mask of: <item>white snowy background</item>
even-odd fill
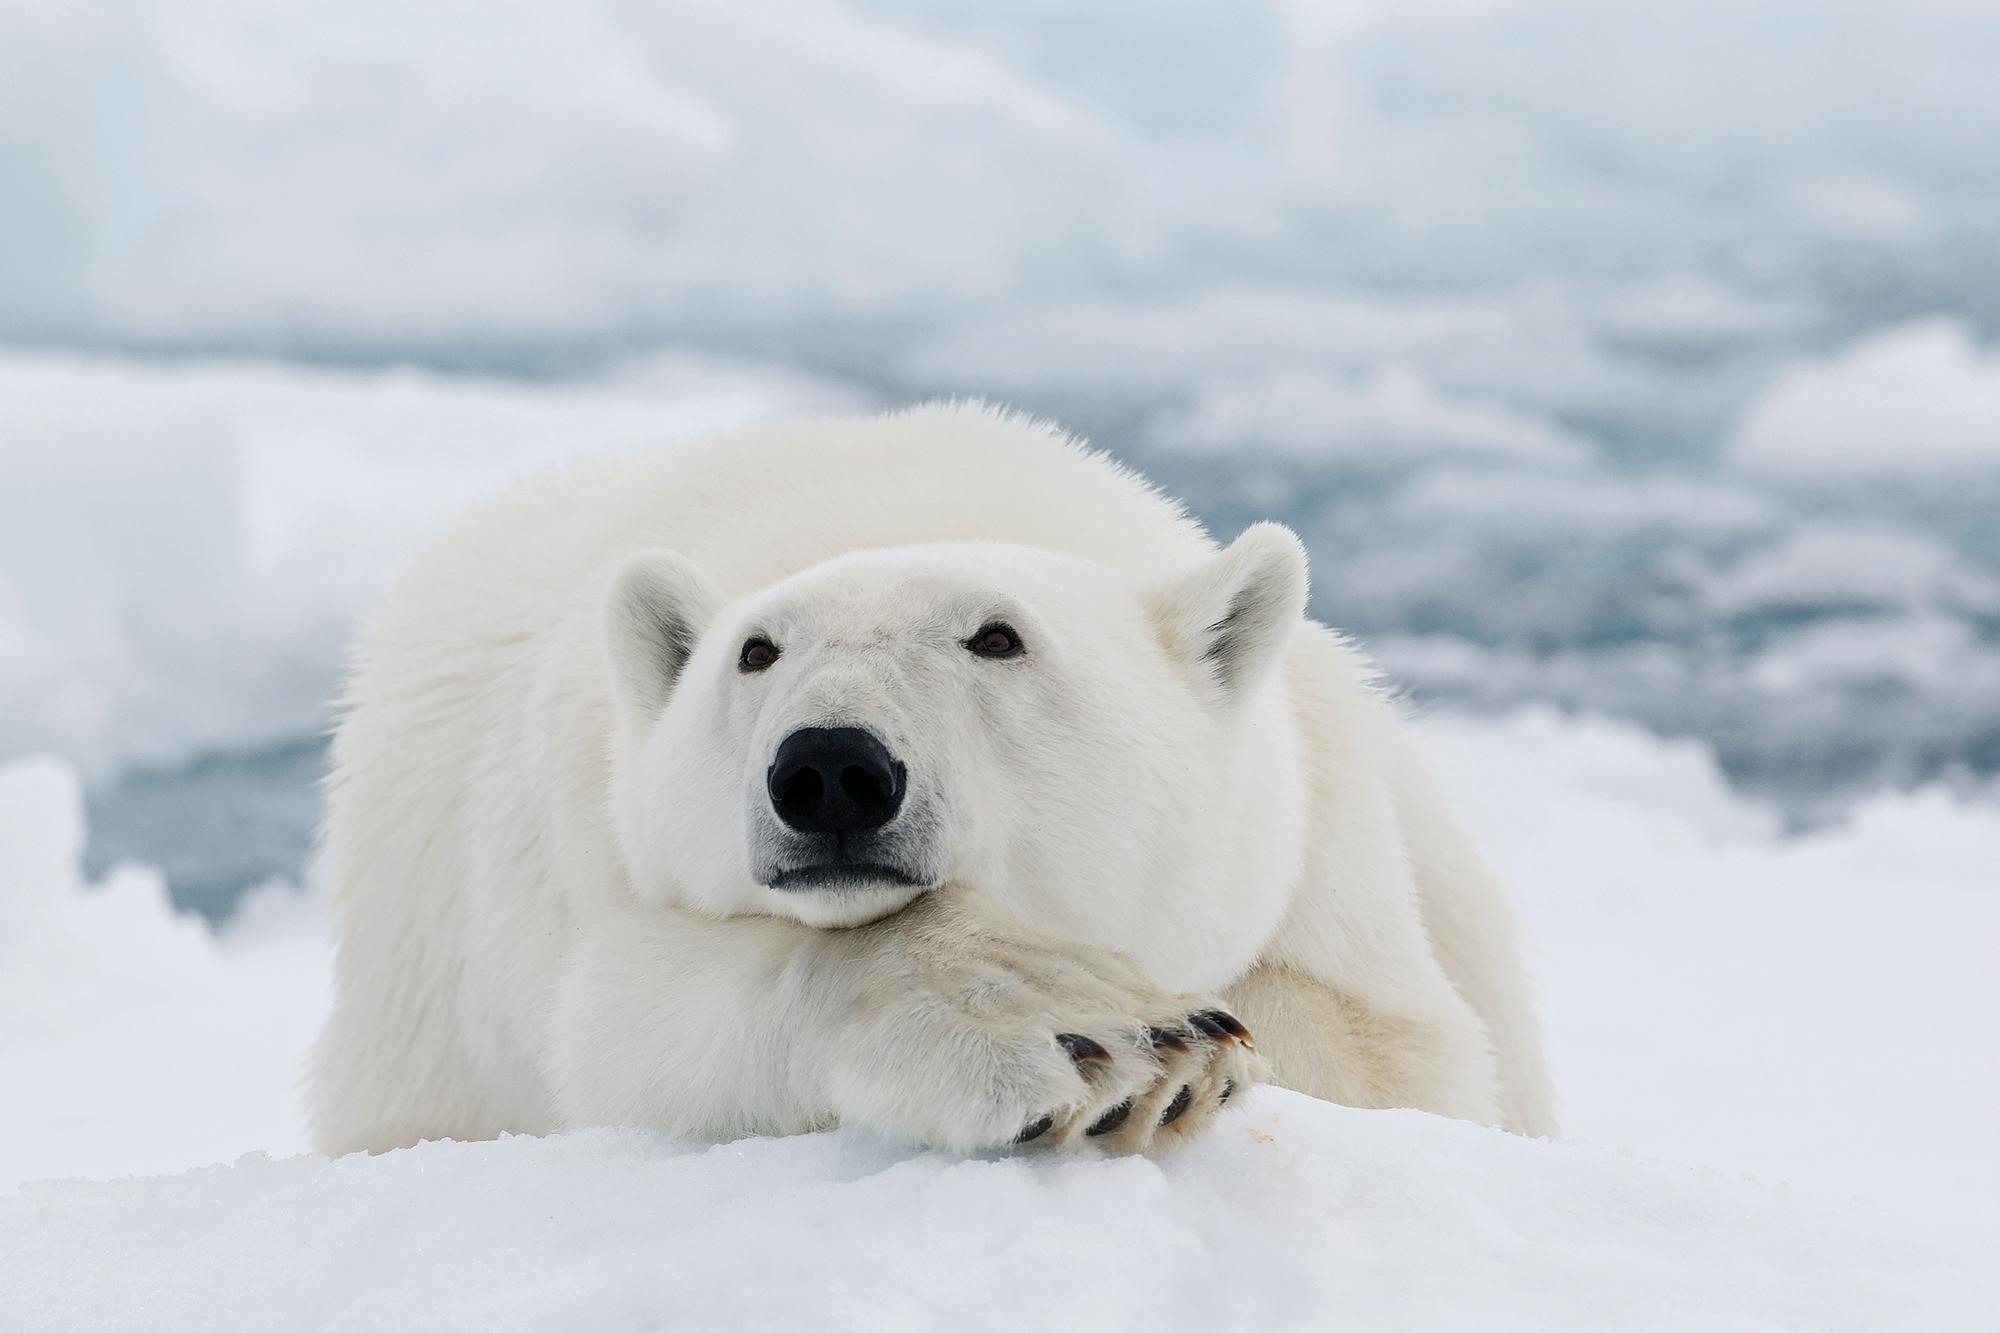
[[[745,1327],[2000,1328],[2000,385],[2000,5],[1979,0],[1308,0],[1240,5],[886,0],[307,5],[299,0],[0,0],[0,1328]],[[1316,613],[1358,632],[1415,700],[1465,807],[1521,898],[1569,1135],[1557,1145],[1261,1091],[1207,1143],[1162,1163],[914,1157],[847,1133],[704,1149],[609,1133],[422,1150],[330,1165],[305,1157],[293,1078],[327,998],[323,902],[308,850],[326,710],[345,637],[403,548],[452,505],[532,466],[759,417],[968,392],[1062,418],[1184,495],[1222,535],[1263,516],[1298,526],[1315,553]]]

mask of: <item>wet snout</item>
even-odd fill
[[[808,727],[793,732],[780,744],[767,774],[767,790],[774,813],[789,829],[808,834],[849,834],[873,831],[890,823],[902,807],[906,786],[906,769],[871,732],[855,727]]]
[[[775,751],[751,820],[752,871],[760,883],[801,899],[826,897],[825,890],[850,902],[839,910],[813,908],[810,924],[837,924],[857,912],[878,916],[908,901],[909,891],[934,884],[935,822],[920,795],[911,796],[907,769],[875,731],[853,726],[812,727],[787,733]]]

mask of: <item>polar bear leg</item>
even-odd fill
[[[1287,965],[1265,962],[1227,990],[1225,1000],[1257,1034],[1258,1048],[1270,1064],[1270,1082],[1339,1104],[1367,1108],[1414,1108],[1491,1125],[1500,1121],[1490,1057],[1477,1026],[1455,1011],[1432,1020],[1385,1013],[1334,987]]]
[[[532,1132],[546,1127],[490,1094],[491,1080],[465,1049],[454,1028],[436,1013],[416,1013],[398,997],[349,996],[336,1006],[309,1059],[306,1082],[314,1149],[332,1157],[356,1151],[381,1152],[439,1138],[467,1141],[492,1138],[505,1131]]]
[[[1497,1058],[1501,1125],[1516,1133],[1554,1138],[1558,1132],[1558,1120],[1518,922],[1505,890],[1483,859],[1413,746],[1403,752],[1396,781],[1398,810],[1422,907],[1426,937],[1454,987],[1479,1017]]]
[[[548,1069],[566,1125],[624,1124],[710,1140],[855,1124],[899,1141],[974,1152],[1020,1142],[1137,1151],[1199,1131],[1234,1089],[1257,1080],[1260,1065],[1239,1022],[1212,998],[1168,995],[1148,985],[1118,961],[987,928],[951,902],[939,891],[886,921],[850,930],[821,930],[774,918],[711,919],[667,910],[633,911],[588,928],[567,961],[551,1032]]]

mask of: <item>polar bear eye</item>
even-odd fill
[[[1007,658],[1022,653],[1023,647],[1020,637],[1012,627],[1002,622],[991,622],[979,629],[964,645],[976,655],[992,658]]]
[[[753,636],[744,643],[739,658],[739,670],[746,673],[763,671],[772,665],[779,657],[780,651],[771,641],[762,636]]]

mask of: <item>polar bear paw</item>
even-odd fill
[[[1258,1068],[1252,1036],[1242,1023],[1219,1005],[1212,1004],[1187,1012],[1177,1021],[1146,1025],[1143,1048],[1118,1052],[1086,1035],[1066,1031],[1054,1037],[1096,1096],[1080,1106],[1073,1103],[1036,1119],[1014,1137],[1014,1145],[1047,1143],[1064,1147],[1097,1140],[1116,1152],[1142,1152],[1199,1133],[1239,1089],[1256,1081]]]
[[[1246,1026],[1212,997],[1168,994],[1144,980],[1120,957],[987,928],[956,912],[926,908],[882,924],[882,951],[869,961],[867,992],[859,996],[868,1038],[835,1065],[835,1094],[841,1118],[898,1137],[959,1151],[1098,1147],[1121,1153],[1148,1152],[1199,1134],[1235,1093],[1260,1080],[1264,1068]]]

